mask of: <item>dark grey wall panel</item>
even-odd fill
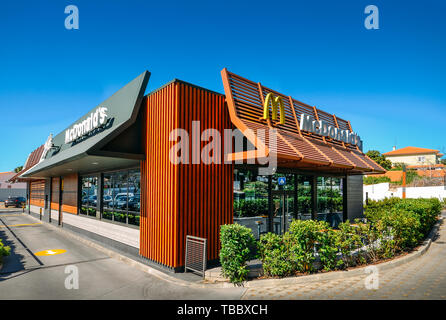
[[[348,220],[352,221],[357,218],[364,218],[363,211],[363,178],[362,174],[357,176],[347,176],[347,198]]]

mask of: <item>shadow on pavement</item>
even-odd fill
[[[41,267],[43,264],[26,246],[5,223],[1,220],[0,226],[4,226],[0,230],[0,239],[2,239],[3,244],[10,247],[10,255],[3,257],[2,261],[3,265],[0,271],[0,281],[5,280],[11,273],[27,269],[26,268],[26,262],[30,257],[36,261]]]

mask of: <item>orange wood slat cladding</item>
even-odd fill
[[[140,254],[149,259],[173,268],[184,266],[185,235],[208,238],[208,260],[218,259],[219,249],[219,225],[233,223],[233,164],[185,164],[175,165],[170,162],[169,151],[177,142],[169,141],[169,135],[171,131],[178,128],[184,129],[190,134],[189,145],[190,163],[192,159],[192,121],[201,121],[200,133],[209,128],[217,129],[221,133],[223,146],[223,130],[232,127],[224,96],[177,81],[176,81],[145,97],[142,108],[144,121],[143,134],[146,138],[144,144],[146,160],[141,163],[141,188],[145,195],[142,199],[140,227]],[[224,155],[220,151],[221,163]],[[202,148],[208,142],[201,142]]]
[[[38,206],[43,208],[44,206],[45,192],[45,180],[38,180],[34,181],[30,181],[30,204],[33,205]]]
[[[63,186],[62,207],[62,211],[67,213],[78,214],[78,204],[77,206],[78,198],[78,175],[77,173],[71,174],[63,177]]]

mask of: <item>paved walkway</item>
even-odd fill
[[[315,282],[307,284],[299,284],[270,288],[248,288],[242,298],[243,299],[347,299],[363,300],[368,299],[437,299],[442,300],[446,299],[446,224],[444,221],[437,236],[432,243],[428,251],[422,256],[406,264],[387,270],[378,273],[379,289],[366,289],[366,278],[371,274],[345,279]],[[368,288],[371,282],[367,280]],[[446,216],[445,211],[442,216]]]
[[[201,300],[210,299],[240,299],[244,288],[199,288],[179,285],[144,272],[116,259],[111,258],[103,253],[70,237],[64,235],[50,228],[46,223],[42,224],[17,210],[0,210],[0,238],[4,239],[4,244],[11,246],[11,255],[4,258],[4,264],[0,272],[0,299],[130,299],[197,299]],[[67,289],[66,285],[67,277],[74,275],[72,265],[78,269],[79,288]],[[41,256],[37,253],[44,250],[51,250],[47,256]],[[54,254],[56,249],[67,250],[61,254]]]

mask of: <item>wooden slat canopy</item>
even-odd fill
[[[300,117],[302,113],[313,116],[317,120],[324,120],[330,125],[341,130],[353,131],[350,122],[278,92],[230,72],[226,68],[221,71],[231,121],[245,136],[254,146],[257,150],[238,152],[227,155],[232,161],[264,158],[272,152],[276,153],[278,164],[285,167],[332,172],[346,172],[354,174],[370,173],[382,173],[386,171],[363,153],[358,146],[313,133],[300,130]],[[280,124],[280,119],[274,120],[270,110],[267,119],[263,118],[265,98],[271,93],[275,97],[281,97],[284,108],[284,121]],[[277,143],[270,146],[268,136],[268,129],[277,129]]]

